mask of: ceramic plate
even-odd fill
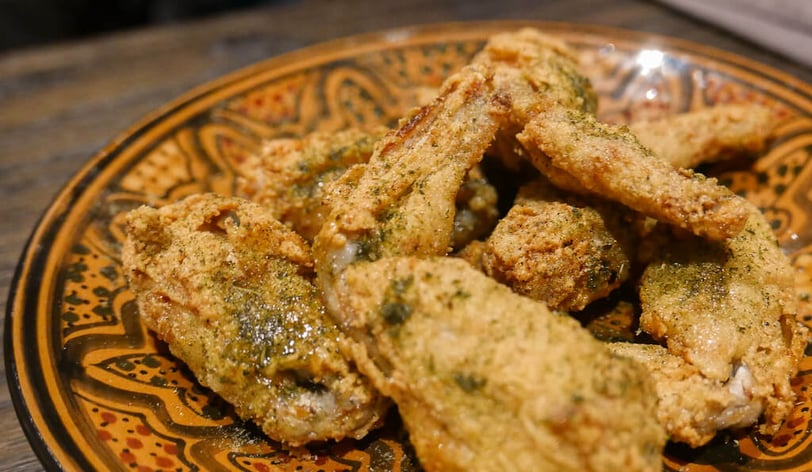
[[[447,74],[465,64],[493,32],[518,28],[522,23],[489,22],[418,27],[342,39],[274,58],[208,84],[163,107],[114,141],[73,177],[42,218],[22,256],[8,308],[5,345],[9,382],[20,420],[38,456],[47,468],[85,470],[406,471],[419,469],[395,414],[388,419],[386,427],[363,440],[321,444],[303,456],[289,456],[250,425],[239,421],[219,398],[197,384],[188,371],[142,326],[119,264],[123,212],[143,204],[160,205],[200,191],[234,192],[234,164],[253,151],[262,139],[300,135],[316,129],[333,130],[370,122],[392,122],[414,104],[421,90],[437,86]],[[686,42],[643,34],[568,24],[531,23],[570,42],[583,57],[584,70],[600,93],[600,114],[605,121],[620,122],[695,109],[722,102],[758,102],[771,106],[780,122],[779,136],[766,155],[748,167],[712,169],[722,180],[763,208],[798,272],[802,320],[812,320],[807,302],[812,254],[812,164],[812,88],[784,74],[742,58]],[[794,386],[799,404],[777,436],[766,438],[753,433],[721,434],[711,445],[695,450],[669,444],[664,461],[667,470],[798,470],[812,467],[810,424],[812,358],[806,358]]]

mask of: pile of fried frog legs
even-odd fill
[[[470,63],[446,79],[432,100],[403,117],[394,129],[377,128],[268,140],[260,152],[240,164],[239,196],[196,195],[157,209],[144,206],[130,213],[122,260],[144,322],[201,381],[233,405],[241,417],[256,422],[269,437],[291,448],[317,441],[362,438],[382,423],[389,408],[396,405],[423,468],[432,471],[568,470],[660,470],[666,440],[702,446],[722,429],[754,427],[766,435],[775,432],[794,405],[790,381],[795,376],[807,334],[797,322],[792,269],[759,209],[717,182],[691,169],[705,162],[763,150],[770,130],[770,111],[755,106],[727,105],[622,127],[597,121],[597,97],[567,45],[532,28],[493,36]],[[639,341],[601,342],[572,315],[623,286],[634,286],[639,296]],[[483,155],[515,186],[505,209],[503,188],[489,180]]]

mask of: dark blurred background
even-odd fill
[[[153,24],[162,24],[197,18],[266,3],[279,3],[283,0],[0,0],[0,51],[29,46],[39,45],[60,40],[86,37],[115,30],[120,30]]]

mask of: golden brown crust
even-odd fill
[[[491,70],[480,65],[471,65],[449,78],[433,103],[420,109],[377,143],[369,164],[354,167],[337,181],[329,199],[331,212],[314,242],[318,276],[332,313],[340,317],[341,310],[330,303],[336,288],[334,279],[347,264],[359,259],[373,260],[387,255],[400,254],[444,255],[450,250],[456,194],[468,171],[480,161],[507,109],[500,97],[494,94]]]
[[[630,124],[630,130],[644,146],[648,148],[658,157],[668,162],[675,168],[693,168],[704,163],[716,162],[742,155],[753,155],[764,150],[768,138],[774,125],[773,118],[768,108],[755,105],[718,105],[701,110],[684,113],[652,121],[638,122]]]
[[[327,210],[322,204],[325,193],[325,186],[339,177],[352,165],[367,162],[372,153],[374,144],[387,130],[382,127],[367,131],[356,129],[348,129],[332,133],[324,132],[313,132],[301,138],[282,138],[265,141],[259,152],[250,156],[238,166],[238,195],[259,203],[268,208],[273,216],[288,225],[307,240],[311,242],[322,226]]]
[[[328,439],[359,438],[381,422],[389,403],[344,358],[339,350],[342,336],[324,312],[318,292],[311,282],[313,264],[308,247],[303,240],[257,205],[244,200],[207,194],[197,195],[160,209],[144,207],[129,213],[127,237],[122,253],[122,262],[145,324],[167,343],[172,353],[185,362],[203,385],[208,386],[236,408],[241,417],[256,422],[269,437],[291,446]]]
[[[655,385],[658,399],[657,416],[669,436],[670,440],[685,443],[693,447],[701,446],[713,439],[719,430],[730,428],[740,428],[749,426],[757,421],[762,410],[761,400],[747,397],[739,393],[742,389],[732,388],[728,383],[704,377],[697,368],[678,356],[672,354],[664,347],[657,345],[619,342],[608,344],[609,350],[616,354],[633,360],[648,370]],[[743,377],[738,383],[745,382]]]
[[[639,287],[642,311],[640,328],[667,345],[669,353],[682,359],[702,377],[717,384],[720,389],[728,391],[737,374],[747,379],[739,389],[748,402],[755,402],[763,413],[762,430],[774,432],[792,408],[794,397],[790,383],[797,372],[805,332],[795,320],[796,312],[793,273],[790,263],[779,247],[768,223],[758,209],[748,203],[749,215],[745,229],[737,236],[722,242],[707,241],[688,235],[667,238],[652,252],[656,255],[644,271]]]
[[[240,200],[203,195],[161,210],[143,209],[132,212],[124,260],[145,321],[198,376],[275,439],[294,445],[327,438],[360,437],[377,424],[388,403],[376,390],[396,400],[423,466],[428,470],[659,470],[665,427],[674,440],[703,445],[720,428],[750,426],[764,412],[763,432],[773,432],[792,405],[788,382],[802,353],[805,331],[795,322],[786,270],[765,225],[752,226],[751,209],[740,198],[700,174],[672,168],[733,149],[758,149],[764,138],[746,131],[762,121],[735,108],[635,125],[640,141],[626,128],[599,123],[594,116],[597,98],[566,45],[531,29],[494,36],[471,64],[449,78],[433,100],[401,120],[397,128],[378,137],[352,131],[275,140],[242,167],[241,193],[265,204],[276,216],[314,242],[315,264],[305,241],[259,208]],[[475,271],[459,259],[435,257],[464,246],[458,255],[518,291],[563,310],[578,310],[625,282],[631,264],[625,235],[615,231],[627,213],[614,204],[594,203],[592,195],[619,202],[644,214],[724,243],[702,242],[734,255],[716,268],[749,305],[741,307],[717,293],[729,287],[694,279],[682,269],[704,264],[707,250],[675,271],[650,269],[641,290],[645,312],[640,326],[669,346],[615,344],[606,349],[575,322]],[[508,167],[527,157],[555,186],[591,199],[520,193],[515,205],[486,242],[465,243],[488,233],[496,217],[496,195],[476,167],[486,149],[501,154]],[[675,303],[667,297],[699,285],[696,300]],[[723,321],[707,316],[717,314],[717,294],[726,308]],[[709,337],[724,356],[700,349]],[[694,317],[664,312],[673,308],[695,310]],[[659,265],[674,254],[646,254]],[[672,153],[671,144],[689,139],[689,147]],[[741,278],[744,264],[765,265]],[[294,320],[266,310],[281,305]],[[737,334],[741,315],[753,322]],[[277,346],[294,346],[295,354],[274,351]],[[740,252],[758,253],[759,261],[735,255]],[[314,265],[322,293],[312,285]]]
[[[517,31],[493,35],[486,44],[481,52],[474,57],[473,64],[485,64],[494,71],[494,87],[510,100],[511,108],[506,125],[502,131],[512,136],[538,113],[555,106],[561,106],[593,113],[597,107],[597,97],[589,80],[580,72],[576,55],[571,48],[561,41],[532,28],[524,28]]]
[[[598,122],[593,116],[573,110],[559,108],[541,113],[532,120],[517,137],[529,154],[531,159],[542,172],[551,165],[584,190],[621,203],[648,216],[689,230],[700,236],[720,240],[736,235],[742,230],[747,218],[747,210],[743,199],[711,179],[688,170],[675,170],[669,163],[657,158],[636,139],[626,127],[608,125]],[[555,176],[547,174],[556,185]]]
[[[500,221],[486,242],[481,255],[481,264],[485,273],[510,287],[518,293],[546,303],[552,310],[579,311],[591,302],[606,296],[629,278],[631,265],[629,257],[632,234],[625,226],[625,214],[621,209],[604,202],[587,203],[562,196],[548,189],[549,183],[539,180],[521,189],[513,207]]]
[[[555,106],[562,106],[593,113],[597,107],[597,96],[589,80],[579,70],[576,54],[563,42],[532,28],[524,28],[517,31],[493,35],[481,51],[473,58],[474,63],[484,64],[494,70],[494,87],[510,101],[510,113],[501,125],[490,152],[500,159],[509,170],[521,170],[525,154],[514,137],[536,113]]]
[[[612,355],[571,317],[552,313],[544,305],[520,296],[456,258],[395,257],[349,266],[345,274],[346,291],[342,293],[346,327],[364,342],[364,349],[355,352],[357,363],[381,391],[395,399],[423,468],[440,471],[541,470],[584,471],[607,470],[660,470],[664,433],[655,416],[656,395],[644,372],[634,362]]]
[[[374,150],[374,145],[388,130],[383,127],[377,127],[369,131],[351,128],[334,132],[312,132],[301,138],[280,138],[267,140],[263,143],[259,152],[251,155],[238,166],[237,195],[259,203],[269,210],[271,214],[311,243],[320,230],[329,211],[325,201],[329,201],[328,194],[330,185],[354,165],[368,162]],[[487,180],[479,167],[475,166],[470,170],[457,194],[452,243],[453,248],[460,248],[469,242],[490,232],[498,217],[496,190]]]

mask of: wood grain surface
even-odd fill
[[[638,0],[513,0],[485,1],[401,0],[395,3],[377,0],[290,0],[203,20],[154,28],[117,33],[79,41],[8,52],[0,56],[0,243],[0,300],[5,306],[19,256],[40,215],[67,180],[97,151],[147,114],[186,91],[230,71],[272,56],[336,37],[409,25],[453,21],[500,19],[541,19],[606,25],[679,37],[730,51],[783,70],[807,82],[812,82],[812,71],[711,26],[678,13],[658,3]],[[18,422],[8,391],[5,374],[0,379],[0,470],[30,471],[42,469]]]

